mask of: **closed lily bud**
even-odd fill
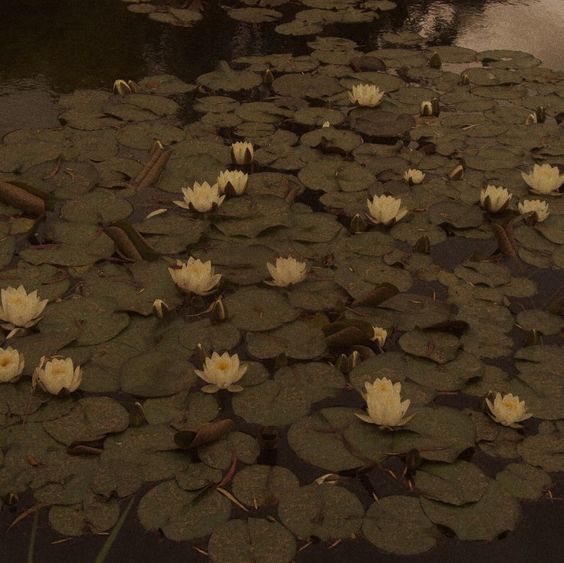
[[[421,101],[420,111],[420,115],[424,117],[433,115],[433,106],[431,101],[423,101],[422,103]]]
[[[113,93],[115,93],[121,96],[127,95],[132,93],[131,87],[130,86],[125,80],[121,79],[118,79],[114,81],[113,88]]]
[[[434,53],[430,58],[429,61],[429,65],[431,68],[440,69],[442,65],[442,61],[440,56],[438,53]]]
[[[538,123],[537,117],[535,113],[529,113],[526,118],[525,123],[527,125],[532,125]]]
[[[450,170],[447,175],[448,179],[451,180],[459,180],[463,177],[464,173],[464,168],[462,164],[458,164]]]
[[[155,152],[159,152],[164,150],[164,146],[162,142],[161,141],[157,139],[158,140],[155,140],[151,148],[150,153],[152,156]]]
[[[350,224],[350,231],[353,233],[364,232],[367,228],[367,224],[364,218],[358,213],[352,217]]]
[[[519,203],[518,206],[518,210],[521,215],[526,215],[530,213],[534,213],[537,222],[542,222],[547,219],[550,213],[549,210],[549,205],[547,202],[539,200],[526,200]]]
[[[262,79],[263,77],[263,84],[266,85],[270,85],[272,84],[274,80],[274,76],[270,68],[266,68],[263,72]]]
[[[463,72],[462,74],[461,72],[459,84],[463,86],[471,84],[470,83],[470,79],[469,75],[465,72]]]
[[[325,121],[322,126],[322,128],[327,128],[331,127],[330,121]]]
[[[410,186],[415,185],[422,183],[425,177],[425,173],[420,170],[416,169],[409,169],[404,172],[403,178]]]
[[[535,111],[535,115],[538,123],[544,123],[546,118],[546,111],[544,106],[539,106]]]
[[[371,340],[377,343],[381,349],[383,348],[387,338],[388,334],[387,330],[381,327],[373,326],[373,334]]]
[[[488,185],[486,188],[481,190],[480,197],[480,206],[490,213],[498,213],[504,211],[507,207],[513,195],[504,187],[497,187],[493,185]]]
[[[222,322],[226,320],[227,316],[226,309],[222,298],[220,297],[214,301],[211,307],[210,314],[211,320],[216,323]]]
[[[253,162],[254,154],[254,149],[252,143],[246,141],[244,142],[236,142],[231,145],[231,154],[232,160],[235,164],[242,165],[247,165]]]
[[[221,193],[231,196],[242,195],[245,191],[247,186],[249,175],[238,170],[232,171],[227,170],[220,173],[217,179],[217,184]]]
[[[154,300],[153,305],[153,309],[154,313],[158,318],[163,319],[165,314],[169,311],[169,306],[161,299],[156,299]]]

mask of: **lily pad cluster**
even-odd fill
[[[367,541],[383,552],[407,555],[430,551],[446,531],[463,540],[492,540],[520,525],[520,501],[540,499],[551,487],[554,472],[564,471],[564,397],[562,335],[563,204],[559,189],[535,197],[549,203],[550,215],[544,220],[518,213],[517,202],[531,196],[522,175],[536,163],[564,166],[560,116],[564,110],[564,75],[542,67],[534,57],[517,51],[473,51],[452,46],[418,50],[413,37],[387,37],[388,47],[365,52],[351,40],[323,36],[309,43],[309,54],[245,56],[199,77],[194,86],[168,75],[146,77],[131,94],[82,90],[60,97],[60,129],[11,131],[0,144],[1,288],[22,286],[49,301],[37,326],[10,337],[6,342],[25,357],[23,376],[17,383],[0,384],[0,498],[32,492],[35,501],[47,507],[50,525],[65,537],[108,531],[115,525],[128,497],[138,497],[137,518],[148,532],[161,532],[172,541],[191,541],[217,562],[259,559],[288,562],[311,542]],[[327,23],[365,21],[394,6],[386,1],[305,1],[292,22],[277,24],[279,33],[317,33]],[[400,385],[410,403],[410,421],[395,431],[362,421],[365,384],[384,377]],[[247,190],[204,214],[174,206],[184,186],[212,182],[226,169],[249,173]],[[69,397],[51,397],[34,388],[30,377],[41,356],[68,356],[84,370],[80,390]],[[247,368],[236,395],[204,393],[195,372],[213,351],[236,353]],[[222,281],[211,296],[185,295],[175,286],[168,269],[190,257],[211,262]],[[497,424],[484,405],[491,393],[517,394],[534,416],[518,428]],[[308,264],[306,279],[289,287],[267,286],[268,268],[280,256],[293,256]],[[399,198],[409,213],[394,225],[372,225],[367,219],[366,201],[383,194]],[[278,20],[279,2],[248,2],[229,9],[229,16],[247,22]],[[480,193],[487,184],[502,185],[514,195],[509,207],[496,215],[479,207]],[[374,84],[386,93],[377,108],[353,105],[347,93],[354,84]],[[187,21],[186,9],[161,9],[148,2],[133,2],[130,6],[168,23]],[[229,145],[244,140],[254,143],[254,162],[233,165]],[[420,115],[421,103],[438,99],[439,115]],[[191,123],[181,122],[177,110],[188,103],[195,112]],[[408,168],[425,172],[416,186],[404,179]],[[374,326],[387,330],[387,341],[374,341]],[[545,120],[526,120],[542,106]]]

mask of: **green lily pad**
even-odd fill
[[[540,469],[526,464],[512,463],[507,466],[500,472],[496,476],[496,481],[509,493],[513,496],[519,499],[530,500],[536,500],[552,485],[552,479],[546,472]]]

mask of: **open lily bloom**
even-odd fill
[[[404,177],[405,181],[410,185],[414,185],[422,183],[425,177],[425,173],[418,169],[409,169],[404,172]]]
[[[82,372],[80,366],[74,367],[73,362],[71,358],[60,359],[56,358],[47,362],[46,357],[42,357],[39,366],[35,369],[33,377],[39,384],[42,389],[50,394],[57,395],[64,390],[71,392],[75,391],[80,385],[82,378]]]
[[[169,272],[173,280],[179,288],[188,293],[193,293],[199,295],[206,295],[212,292],[219,282],[221,278],[221,274],[215,274],[211,261],[203,262],[193,257],[189,257],[188,262],[183,262],[177,259],[177,267],[169,268]]]
[[[486,188],[481,190],[480,197],[480,205],[487,211],[491,213],[498,213],[504,211],[507,207],[513,195],[504,187],[497,187],[493,185],[488,185]]]
[[[524,180],[528,185],[532,192],[543,195],[555,195],[564,182],[564,174],[560,174],[559,168],[546,163],[541,165],[537,164],[533,166],[532,172],[528,173],[521,173]]]
[[[18,288],[9,287],[0,291],[0,298],[1,302],[0,311],[0,316],[1,326],[9,331],[15,328],[28,328],[34,325],[40,320],[40,316],[48,303],[48,299],[40,300],[36,290],[28,294],[22,284]]]
[[[500,424],[514,428],[518,428],[521,426],[518,423],[531,418],[533,415],[527,411],[525,401],[520,401],[518,396],[510,393],[506,394],[502,397],[501,393],[497,393],[493,403],[486,397],[486,403],[491,413],[493,419]]]
[[[374,196],[372,200],[367,200],[367,205],[369,213],[368,219],[375,224],[382,224],[386,226],[391,225],[399,221],[407,214],[408,210],[405,208],[401,208],[401,198],[395,198],[392,196],[380,195],[382,196]]]
[[[22,372],[25,364],[23,354],[11,347],[4,348],[0,348],[0,383],[12,382],[18,379]]]
[[[307,275],[307,266],[305,262],[300,262],[292,257],[284,258],[279,256],[276,260],[275,265],[271,263],[267,263],[267,267],[269,272],[272,277],[273,281],[266,281],[267,284],[281,287],[285,287],[290,285],[299,283],[305,279]]]
[[[386,341],[388,333],[386,329],[376,326],[372,327],[373,331],[373,335],[370,340],[377,342],[380,347],[382,349]]]
[[[236,384],[243,376],[247,370],[247,365],[241,365],[237,353],[231,356],[226,352],[221,355],[214,351],[210,357],[206,357],[202,370],[194,370],[197,375],[207,383],[201,390],[206,393],[214,393],[222,389],[226,389],[231,392],[238,392],[242,391],[242,387]]]
[[[547,202],[539,200],[525,200],[518,204],[518,209],[520,214],[525,215],[529,213],[535,213],[537,222],[542,222],[547,219],[550,214],[549,209],[549,205]]]
[[[220,191],[224,193],[229,190],[233,194],[240,195],[245,192],[248,181],[248,175],[240,171],[221,171],[218,177],[217,182]]]
[[[183,208],[197,211],[202,213],[207,212],[220,205],[224,201],[225,196],[219,196],[219,188],[217,184],[209,185],[206,181],[201,184],[195,181],[193,188],[187,187],[181,189],[184,196],[184,201],[174,201],[173,203],[178,206]]]
[[[351,102],[361,106],[374,107],[380,104],[385,93],[385,92],[375,85],[373,84],[357,84],[352,86],[351,90],[348,94]]]

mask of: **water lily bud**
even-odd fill
[[[552,195],[556,193],[564,182],[564,174],[560,174],[559,168],[555,165],[554,167],[547,163],[541,165],[537,164],[534,165],[531,173],[521,173],[523,178],[530,188],[533,193],[544,195]]]
[[[413,416],[403,417],[410,405],[410,400],[401,401],[401,382],[393,383],[387,378],[378,378],[372,383],[366,382],[365,385],[366,392],[365,397],[367,404],[367,414],[361,414],[355,413],[356,416],[365,422],[391,428],[405,425]]]
[[[471,84],[470,83],[470,79],[469,75],[465,72],[463,72],[462,74],[461,72],[459,84],[463,86]]]
[[[263,77],[263,84],[268,86],[272,84],[274,80],[274,76],[270,68],[266,68],[263,72],[262,79]]]
[[[320,485],[325,484],[334,485],[338,484],[340,480],[340,476],[338,474],[330,473],[329,474],[325,474],[315,479],[315,484]]]
[[[327,128],[331,127],[330,121],[324,121],[323,126],[322,124],[322,128]]]
[[[423,101],[422,103],[421,101],[420,111],[420,115],[424,117],[433,115],[433,106],[431,101]]]
[[[544,106],[540,106],[536,108],[535,113],[536,119],[538,123],[544,123],[546,119],[546,111]]]
[[[381,349],[383,348],[387,338],[388,332],[384,328],[376,326],[372,326],[373,334],[371,340],[377,343]]]
[[[206,393],[215,393],[221,389],[225,389],[233,393],[242,391],[242,387],[236,384],[248,370],[246,365],[240,365],[238,354],[230,355],[226,352],[221,355],[214,351],[210,357],[206,357],[202,370],[194,370],[197,375],[207,383],[201,390]]]
[[[430,57],[429,62],[429,66],[432,68],[436,69],[440,69],[442,65],[442,61],[440,55],[437,53],[435,53]]]
[[[231,145],[231,154],[232,160],[235,164],[242,165],[247,165],[253,162],[254,154],[254,149],[252,143],[246,141],[244,142],[236,142]]]
[[[169,311],[169,306],[161,299],[156,299],[154,300],[153,305],[153,311],[156,316],[161,319],[163,319],[165,314],[165,313]]]
[[[225,196],[220,196],[218,184],[214,184],[210,186],[207,182],[199,183],[195,182],[193,188],[187,187],[181,189],[184,197],[184,201],[173,201],[174,204],[182,208],[203,213],[214,209],[223,203]]]
[[[490,213],[500,213],[506,209],[513,195],[504,187],[497,187],[493,185],[488,185],[486,188],[481,190],[480,197],[480,206]]]
[[[34,380],[38,383],[43,390],[54,395],[57,395],[64,390],[70,393],[76,390],[80,385],[82,378],[82,372],[80,366],[74,367],[73,362],[71,358],[60,359],[56,358],[48,361],[46,357],[43,356],[38,367],[36,367],[33,376]]]
[[[129,427],[139,427],[144,425],[148,423],[144,411],[143,407],[141,403],[136,401],[134,404],[132,409],[129,414]]]
[[[549,205],[547,202],[539,200],[526,200],[519,203],[518,206],[518,210],[521,215],[525,215],[530,213],[534,213],[537,222],[542,222],[547,219],[550,213],[549,210]]]
[[[227,316],[226,309],[222,298],[220,297],[214,301],[211,307],[210,316],[211,320],[216,323],[222,322],[226,320]]]
[[[276,259],[276,264],[267,263],[267,268],[274,281],[266,281],[267,285],[272,285],[280,287],[284,287],[299,283],[305,279],[307,275],[307,266],[305,262],[300,262],[292,257],[285,258],[281,257]]]
[[[534,113],[529,113],[525,121],[525,125],[530,125],[538,123],[536,114]]]
[[[450,170],[447,175],[448,179],[451,180],[459,180],[463,177],[464,173],[464,168],[462,164],[458,164]]]
[[[350,232],[353,233],[364,232],[367,228],[367,224],[364,218],[358,213],[352,217],[350,224]]]
[[[357,84],[352,86],[352,88],[348,93],[349,98],[352,103],[360,106],[373,107],[379,106],[385,93],[385,92],[375,85],[373,84]]]
[[[132,93],[131,87],[129,85],[125,80],[121,79],[118,79],[114,81],[113,86],[113,93],[117,93],[117,94],[122,96],[127,95]]]
[[[415,185],[422,183],[425,177],[425,173],[418,169],[409,169],[404,172],[403,178],[410,186]]]
[[[48,303],[48,299],[40,300],[36,290],[28,294],[22,284],[17,289],[13,287],[9,287],[0,291],[0,326],[7,330],[13,330],[17,328],[28,328],[34,325],[40,320],[40,316]]]
[[[501,393],[497,393],[493,403],[487,397],[485,400],[493,419],[500,424],[514,428],[520,428],[519,423],[534,416],[526,410],[525,401],[519,401],[519,397],[510,393],[506,394],[502,397]]]
[[[140,91],[140,87],[139,86],[136,82],[132,80],[128,80],[127,83],[128,87],[129,86],[131,93],[136,93]]]
[[[193,293],[199,295],[207,295],[213,291],[219,283],[222,274],[215,274],[211,261],[203,262],[201,260],[190,257],[185,263],[178,259],[176,265],[168,269],[173,280],[178,287],[187,293]]]
[[[432,111],[432,115],[436,117],[440,115],[440,106],[438,98],[433,98],[431,101]]]
[[[204,348],[201,343],[198,343],[195,349],[193,356],[193,364],[198,367],[202,367],[204,364],[207,354]]]
[[[4,348],[0,348],[0,383],[4,383],[16,381],[22,373],[25,364],[23,355],[17,350],[11,347]]]
[[[367,204],[369,213],[368,219],[375,224],[381,224],[388,226],[396,223],[404,217],[408,211],[406,208],[401,208],[401,198],[395,198],[392,196],[380,195],[382,196],[374,196],[372,200],[367,200]]]
[[[412,476],[415,472],[415,471],[421,464],[422,459],[418,449],[415,448],[408,451],[405,459],[407,474]]]
[[[247,186],[249,175],[240,171],[231,171],[227,170],[220,173],[217,179],[217,184],[221,192],[231,196],[242,195],[245,191]]]
[[[158,139],[154,141],[150,151],[150,155],[153,155],[155,152],[159,152],[164,150],[164,146],[162,142]]]

